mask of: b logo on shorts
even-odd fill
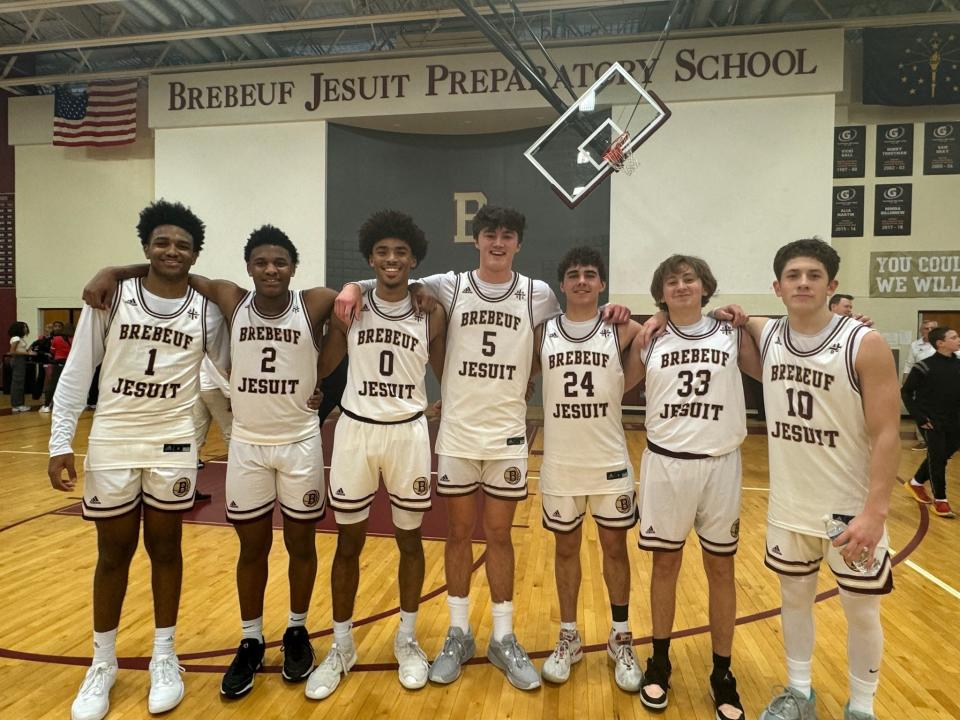
[[[191,482],[188,478],[182,478],[176,481],[175,481],[172,487],[172,492],[175,497],[185,497],[190,492]]]
[[[429,485],[428,481],[426,477],[419,477],[413,481],[413,491],[418,495],[422,496],[427,494],[429,490]]]
[[[631,498],[627,495],[621,495],[616,499],[615,506],[618,511],[623,514],[628,512],[631,508]]]
[[[516,467],[511,467],[504,471],[504,480],[511,485],[516,485],[521,481],[522,477],[520,470]]]
[[[320,501],[320,494],[316,489],[307,491],[305,494],[302,501],[305,507],[309,507],[308,508],[316,506]]]
[[[733,522],[730,531],[731,537],[738,538],[739,534],[740,524],[740,520],[738,519]]]

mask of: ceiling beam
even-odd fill
[[[458,8],[440,10],[299,19],[267,23],[249,23],[220,27],[209,27],[119,36],[25,43],[16,45],[0,46],[0,55],[58,51],[84,48],[132,45],[204,38],[237,36],[237,35],[310,30],[397,23],[405,23],[464,17]],[[526,13],[534,13],[552,10],[573,10],[583,7],[583,0],[535,0],[523,4],[522,11]],[[624,0],[596,0],[590,4],[592,8],[608,6],[624,6]],[[639,0],[636,4],[660,3],[664,0]],[[488,14],[492,12],[489,8],[478,8],[479,14]],[[0,11],[6,13],[8,6],[2,5]]]
[[[123,0],[9,0],[0,7],[0,12],[4,13],[66,7],[73,7],[86,6],[96,4],[108,4],[112,2],[120,2]]]
[[[0,79],[0,88],[13,88],[25,86],[47,85],[98,80],[144,78],[152,75],[238,69],[242,68],[288,66],[377,59],[376,55],[364,52],[301,57],[289,57],[179,65],[155,68],[141,68],[73,74],[67,73],[39,76]],[[777,24],[774,29],[767,25],[736,26],[724,28],[714,28],[675,30],[671,35],[674,39],[785,32],[833,28],[855,29],[920,24],[935,25],[955,22],[954,15],[946,13],[931,13],[881,17],[866,17]],[[390,59],[442,55],[453,55],[483,52],[475,46],[440,48],[433,46],[429,48],[397,51],[387,54]],[[602,38],[591,38],[591,43],[599,45],[654,41],[658,40],[659,32]],[[575,47],[585,44],[581,39],[545,43],[548,48]]]

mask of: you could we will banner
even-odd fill
[[[870,272],[870,297],[960,297],[960,250],[933,251],[881,252],[871,253]]]

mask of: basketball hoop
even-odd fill
[[[616,137],[610,145],[608,149],[603,155],[603,159],[610,164],[614,171],[618,172],[624,168],[624,164],[628,156],[624,153],[624,147],[629,139],[629,132],[625,131]]]

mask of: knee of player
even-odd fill
[[[336,553],[340,558],[347,559],[353,559],[359,557],[363,549],[366,537],[364,532],[359,528],[355,526],[346,525],[339,527]]]
[[[555,553],[557,558],[563,561],[570,561],[574,559],[578,559],[580,554],[580,536],[577,532],[566,535],[557,533],[555,537],[556,541]]]
[[[447,542],[470,542],[472,537],[475,526],[475,521],[456,521],[452,518],[448,518],[448,525]]]
[[[157,537],[153,537],[145,533],[144,540],[144,545],[153,564],[168,564],[182,562],[182,554],[179,534],[173,538],[168,535],[164,535]]]
[[[704,551],[703,558],[703,565],[709,581],[714,582],[728,582],[734,580],[735,570],[734,555],[723,556],[713,555]]]
[[[110,571],[129,567],[138,546],[138,538],[134,538],[132,542],[100,542],[98,546],[98,565],[100,569]]]
[[[298,536],[292,537],[285,535],[284,540],[285,548],[290,558],[296,559],[302,561],[313,561],[317,558],[316,548],[313,535],[307,538]]]
[[[683,554],[681,549],[677,551],[653,551],[652,556],[653,571],[657,574],[669,574],[676,575],[679,571],[682,564]]]
[[[395,530],[395,538],[399,552],[403,555],[423,556],[423,548],[420,528],[404,529],[397,527]]]

